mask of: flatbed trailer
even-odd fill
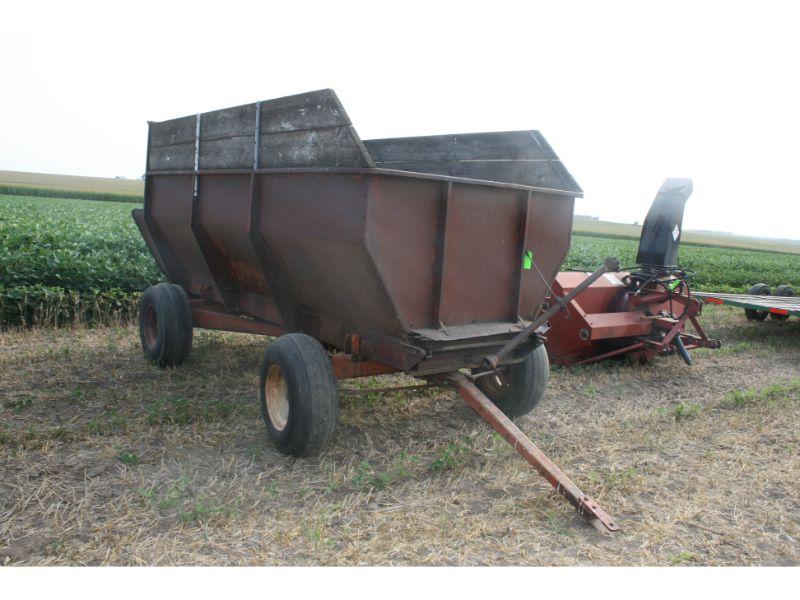
[[[706,304],[725,305],[737,307],[745,309],[748,320],[763,320],[768,314],[772,319],[784,320],[791,316],[800,317],[800,297],[744,294],[711,293],[703,292],[693,292],[694,296],[700,299]]]

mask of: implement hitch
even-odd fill
[[[454,386],[463,400],[497,432],[560,493],[573,505],[578,513],[600,532],[605,533],[617,531],[619,528],[614,519],[594,501],[586,495],[554,464],[544,454],[518,427],[480,391],[468,377],[459,372],[452,372],[445,377],[445,382]]]

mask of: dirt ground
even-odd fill
[[[4,332],[0,341],[0,564],[64,564],[177,565],[191,564],[328,565],[799,565],[800,557],[800,321],[747,323],[739,311],[708,307],[703,322],[725,345],[720,351],[696,351],[692,368],[671,356],[642,367],[619,361],[570,370],[553,370],[547,395],[538,408],[518,424],[577,484],[615,516],[623,530],[605,537],[584,523],[544,481],[449,390],[342,396],[340,422],[332,448],[320,459],[289,459],[268,443],[256,404],[257,375],[265,339],[201,331],[186,366],[164,371],[143,362],[135,327]],[[345,382],[345,388],[409,383],[407,376]]]

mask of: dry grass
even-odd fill
[[[257,371],[265,343],[261,338],[204,332],[195,338],[195,350],[185,367],[164,371],[144,364],[133,327],[0,333],[0,564],[461,564],[479,565],[800,564],[800,458],[800,320],[747,324],[737,311],[720,308],[707,311],[704,323],[727,343],[723,351],[698,353],[691,369],[672,356],[642,368],[616,362],[572,371],[554,371],[547,397],[533,414],[519,421],[523,429],[585,490],[615,515],[624,530],[613,536],[601,536],[590,527],[450,392],[442,390],[344,397],[336,442],[322,459],[296,460],[279,455],[266,440],[255,402]],[[381,385],[406,378],[381,378],[361,385]]]

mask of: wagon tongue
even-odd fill
[[[599,531],[604,533],[617,531],[619,527],[611,516],[593,500],[579,489],[506,415],[465,375],[458,371],[447,375],[447,381],[456,387],[461,398],[496,431],[561,494],[573,505],[578,513]]]

